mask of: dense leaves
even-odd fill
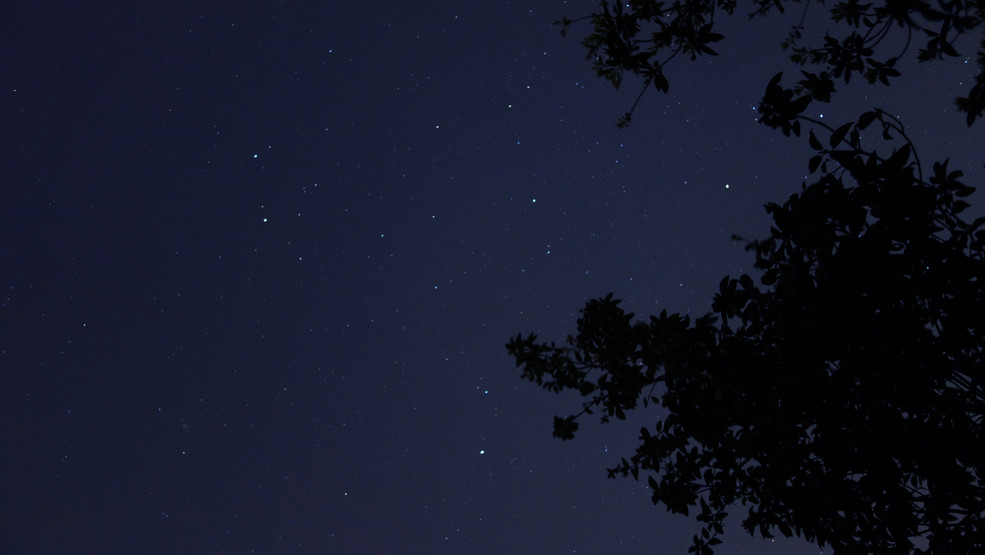
[[[985,218],[963,219],[973,189],[945,161],[923,166],[901,122],[877,108],[835,128],[803,115],[814,101],[830,101],[836,79],[850,80],[852,74],[889,85],[899,55],[878,59],[874,51],[894,27],[928,39],[917,55],[924,60],[956,55],[955,41],[982,23],[983,4],[964,1],[925,3],[907,1],[865,4],[850,0],[832,6],[831,19],[849,26],[850,32],[825,37],[820,47],[800,47],[803,24],[794,29],[786,43],[796,62],[823,65],[821,72],[800,71],[803,78],[792,90],[781,85],[782,73],[769,81],[759,108],[760,122],[789,136],[807,131],[812,179],[784,202],[765,206],[773,221],[768,237],[746,243],[758,274],[723,278],[709,313],[696,319],[666,312],[642,320],[624,311],[612,294],[589,302],[581,312],[577,333],[559,344],[519,334],[506,345],[525,378],[553,392],[575,390],[585,398],[579,411],[554,420],[555,437],[574,439],[582,415],[599,413],[603,422],[626,419],[627,412],[659,404],[655,425],[641,428],[637,451],[609,470],[609,475],[647,479],[655,502],[678,514],[694,514],[701,524],[690,551],[711,554],[729,512],[742,511],[741,525],[752,534],[802,536],[841,553],[985,553],[985,359]],[[715,9],[733,13],[736,2],[705,0],[664,2],[604,2],[592,17],[594,32],[584,41],[599,75],[618,86],[627,70],[666,92],[665,63],[678,54],[713,55]],[[980,74],[968,97],[957,99],[970,125],[985,107],[985,73]],[[756,14],[785,7],[783,0],[754,0]]]
[[[715,544],[730,506],[739,503],[748,508],[741,524],[752,533],[800,535],[843,552],[913,552],[917,537],[930,552],[971,553],[985,548],[985,454],[982,421],[985,410],[985,287],[985,233],[982,219],[967,224],[959,215],[971,190],[944,162],[936,164],[925,182],[908,141],[884,155],[859,148],[859,128],[880,124],[894,144],[899,142],[900,123],[876,110],[831,133],[826,142],[810,134],[823,165],[837,165],[782,204],[767,205],[775,225],[767,238],[749,243],[761,275],[758,286],[749,275],[723,279],[709,314],[695,320],[665,312],[641,321],[624,312],[612,295],[588,302],[578,322],[578,333],[561,344],[539,342],[534,335],[514,337],[507,346],[526,378],[554,391],[573,389],[588,398],[579,413],[555,419],[555,436],[573,439],[580,415],[599,410],[604,421],[655,401],[668,413],[651,428],[642,428],[637,452],[609,471],[611,475],[648,475],[654,502],[683,515],[695,509],[704,528],[695,537],[695,551],[704,552]]]
[[[796,6],[804,11],[799,24],[793,27],[782,45],[796,64],[821,66],[818,74],[806,72],[802,87],[817,100],[829,101],[836,79],[848,83],[855,74],[872,83],[888,83],[901,74],[894,66],[914,43],[925,42],[917,48],[916,59],[926,61],[960,56],[957,45],[962,37],[978,29],[985,18],[985,3],[980,0],[958,0],[925,2],[913,0],[899,0],[864,3],[854,0],[845,0],[829,5],[814,5],[815,10],[828,9],[830,20],[837,24],[837,32],[807,26],[808,10],[812,3],[808,0]],[[597,74],[619,88],[626,72],[643,77],[644,85],[632,108],[619,121],[620,126],[628,124],[642,95],[651,85],[666,93],[670,85],[665,71],[669,62],[680,54],[693,60],[701,56],[718,55],[713,46],[726,37],[715,31],[716,15],[732,15],[741,8],[736,0],[600,0],[598,11],[576,20],[566,17],[559,21],[565,35],[572,24],[587,19],[592,22],[592,30],[582,42]],[[967,94],[956,99],[958,109],[965,113],[968,126],[985,112],[985,44],[984,40],[977,55],[978,71]],[[752,0],[745,9],[750,17],[763,16],[774,9],[782,13],[792,0]],[[816,44],[802,44],[804,34],[821,37]],[[902,48],[890,46],[903,40]],[[824,21],[815,15],[810,20]]]

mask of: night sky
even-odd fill
[[[645,481],[607,480],[606,471],[634,448],[640,427],[656,419],[654,410],[606,427],[587,421],[574,442],[552,439],[552,417],[581,407],[576,396],[555,396],[521,379],[503,345],[519,331],[559,340],[574,331],[579,307],[611,291],[640,315],[665,310],[704,314],[723,275],[750,271],[753,258],[731,236],[765,237],[770,222],[762,206],[797,191],[807,172],[808,144],[755,123],[757,105],[768,79],[782,68],[796,75],[778,46],[800,13],[748,23],[743,14],[725,22],[717,59],[677,60],[668,68],[671,94],[647,93],[628,130],[614,126],[640,90],[631,78],[619,92],[595,76],[579,43],[587,24],[562,39],[552,20],[590,13],[595,1],[482,2],[151,2],[99,3],[7,2],[0,10],[0,411],[2,432],[0,553],[685,553],[699,524],[652,505]],[[841,123],[875,104],[902,115],[925,163],[947,155],[977,181],[981,176],[980,128],[967,131],[950,98],[965,93],[975,67],[960,60],[905,67],[902,81],[890,88],[853,83],[837,95],[824,120]],[[719,553],[818,553],[806,542],[754,540],[738,528],[738,509]],[[818,12],[805,37],[821,36],[827,20]]]

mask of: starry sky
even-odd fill
[[[706,312],[720,278],[751,270],[752,257],[731,236],[764,237],[770,224],[762,206],[797,191],[807,171],[808,145],[757,124],[755,108],[771,75],[790,66],[778,46],[799,13],[748,22],[743,15],[724,21],[720,56],[670,66],[670,94],[647,93],[629,129],[614,127],[639,90],[631,79],[618,91],[596,78],[578,42],[587,25],[562,38],[553,20],[590,13],[594,1],[256,2],[7,2],[0,10],[0,352],[3,467],[0,549],[3,553],[685,553],[698,524],[652,505],[645,482],[607,479],[605,469],[629,454],[652,411],[606,427],[587,422],[572,443],[552,439],[552,416],[579,407],[577,397],[552,395],[521,379],[503,345],[519,331],[559,339],[571,332],[584,301],[613,291],[632,312]],[[980,140],[951,105],[975,69],[963,57],[942,65],[908,65],[892,89],[852,82],[821,117],[840,123],[875,104],[902,115],[925,160],[952,156],[952,166],[981,177]],[[751,539],[734,524],[720,553],[818,553],[804,541]]]

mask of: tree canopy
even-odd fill
[[[765,206],[773,221],[768,237],[745,243],[755,260],[759,283],[748,275],[723,278],[707,315],[696,318],[666,312],[640,319],[624,311],[612,294],[586,303],[575,333],[559,344],[520,333],[506,345],[525,378],[553,392],[575,390],[585,398],[579,411],[553,420],[555,437],[573,439],[582,415],[600,413],[603,422],[625,418],[628,411],[658,405],[664,408],[654,425],[641,428],[637,450],[608,471],[610,475],[647,479],[654,502],[675,513],[694,514],[701,524],[690,551],[712,553],[729,512],[744,506],[742,525],[750,534],[800,536],[841,553],[970,553],[985,550],[985,359],[985,218],[962,219],[973,189],[946,161],[923,164],[899,120],[876,108],[836,128],[803,115],[812,102],[830,100],[834,80],[859,73],[869,80],[889,83],[896,57],[878,61],[872,51],[893,26],[928,40],[917,56],[927,59],[953,54],[956,37],[982,26],[983,4],[964,2],[860,4],[854,0],[833,5],[830,18],[853,29],[844,39],[825,38],[822,48],[799,47],[801,27],[795,28],[787,42],[797,63],[821,64],[825,67],[788,90],[779,73],[768,83],[760,108],[760,122],[790,135],[805,133],[814,153],[808,162],[811,181],[782,203]],[[654,2],[602,2],[585,45],[599,75],[618,85],[625,70],[664,91],[668,86],[658,56],[713,54],[715,10],[735,11],[735,1]],[[969,125],[983,112],[982,72],[970,92],[958,101]],[[783,0],[753,0],[755,14],[783,8]],[[644,22],[658,29],[642,40]]]
[[[957,45],[965,36],[979,30],[985,14],[985,3],[980,0],[899,0],[863,3],[856,0],[837,1],[829,10],[830,32],[825,31],[819,45],[802,44],[804,35],[818,29],[807,29],[807,18],[812,1],[804,0],[800,22],[791,29],[781,46],[791,52],[790,60],[801,66],[820,66],[819,73],[804,71],[796,89],[826,103],[835,91],[834,80],[843,79],[847,84],[855,74],[870,82],[887,84],[900,74],[895,65],[916,43],[925,42],[917,48],[917,60],[928,61],[960,56]],[[667,93],[670,84],[665,72],[669,63],[680,54],[693,60],[702,55],[718,55],[711,46],[725,38],[715,30],[716,15],[733,15],[738,8],[738,0],[624,0],[618,1],[600,0],[598,11],[575,20],[565,16],[559,21],[564,35],[576,21],[591,20],[593,30],[581,41],[597,74],[619,88],[626,72],[643,78],[644,85],[631,110],[620,119],[620,126],[628,124],[640,99],[650,86]],[[978,71],[969,90],[956,100],[959,109],[964,112],[969,126],[985,112],[985,38],[976,53]],[[752,0],[748,10],[749,17],[765,16],[774,10],[782,13],[795,0]],[[890,51],[899,41],[890,40],[895,34],[904,35],[903,45]],[[818,1],[813,8],[822,9],[824,4]]]

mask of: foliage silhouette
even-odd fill
[[[645,474],[655,502],[685,516],[695,509],[701,526],[690,552],[713,553],[729,511],[741,504],[747,508],[741,524],[750,534],[800,536],[841,553],[971,553],[985,550],[985,359],[985,217],[968,222],[960,217],[973,190],[944,160],[925,169],[900,121],[875,108],[836,129],[802,115],[812,102],[830,99],[831,79],[878,68],[873,81],[896,75],[859,51],[864,60],[795,47],[794,52],[829,65],[816,80],[786,90],[778,73],[768,84],[760,108],[761,122],[790,136],[809,126],[808,141],[815,153],[808,162],[813,181],[783,203],[765,206],[774,223],[767,238],[746,243],[761,274],[758,286],[749,275],[723,278],[709,314],[696,318],[665,312],[641,321],[624,311],[612,294],[586,303],[577,324],[578,332],[560,344],[518,334],[506,345],[525,378],[551,391],[575,390],[587,399],[577,413],[554,419],[554,436],[572,440],[582,415],[600,411],[602,422],[625,418],[628,411],[658,403],[666,413],[654,426],[642,428],[636,453],[609,470],[609,477]],[[664,65],[649,62],[654,52],[637,53],[635,21],[656,21],[665,35],[653,35],[653,46],[695,56],[709,52],[708,43],[719,40],[700,10],[716,4],[700,0],[661,9],[658,2],[629,2],[629,12],[602,2],[603,12],[592,15],[595,31],[585,42],[600,74],[618,86],[624,69],[655,82]],[[836,5],[833,18],[885,34],[891,23],[919,30],[914,14],[943,26],[921,53],[950,54],[955,37],[980,23],[981,5],[941,4],[936,8],[908,3],[877,8],[850,2]],[[968,125],[983,111],[979,100],[965,104]],[[783,1],[755,0],[760,12]],[[731,13],[735,2],[717,3]]]
[[[829,10],[830,20],[838,25],[842,39],[825,32],[821,45],[801,46],[811,0],[804,0],[800,22],[792,28],[782,45],[796,64],[822,66],[819,73],[804,71],[797,90],[827,102],[835,91],[834,79],[843,79],[847,84],[855,74],[872,83],[879,82],[887,85],[901,74],[895,67],[899,59],[906,54],[914,40],[926,39],[924,46],[917,49],[917,60],[924,61],[960,56],[956,46],[961,38],[979,28],[985,15],[985,3],[980,0],[940,0],[933,2],[902,0],[861,3],[857,0],[845,0],[835,3]],[[597,74],[619,88],[626,72],[643,77],[644,84],[633,106],[619,120],[619,127],[629,124],[642,96],[651,85],[662,92],[668,92],[670,84],[665,72],[669,62],[681,54],[693,60],[704,55],[718,55],[711,46],[725,38],[715,31],[716,14],[734,15],[738,5],[737,0],[600,0],[598,10],[590,15],[576,19],[565,17],[554,23],[562,25],[562,35],[567,34],[570,25],[581,20],[591,20],[593,30],[582,42]],[[959,110],[965,112],[968,126],[985,113],[985,42],[983,38],[977,54],[978,72],[965,96],[955,99]],[[782,13],[793,0],[752,0],[750,18],[766,15],[774,9]],[[890,47],[894,29],[907,37],[900,51],[877,53]]]

